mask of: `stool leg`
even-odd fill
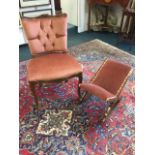
[[[78,85],[78,90],[79,100],[81,95],[80,93],[80,89],[79,84],[82,83],[82,74],[81,72],[78,76],[79,80]]]
[[[38,99],[35,93],[35,84],[37,83],[33,82],[29,82],[30,89],[32,94],[34,96],[35,106],[37,110],[38,108]]]
[[[89,93],[85,92],[80,101],[80,104],[85,100],[88,95],[88,94]]]
[[[112,102],[108,102],[109,106],[107,107],[107,111],[105,112],[105,116],[103,120],[104,121],[108,118],[114,108],[115,108],[119,101],[119,98],[117,99],[116,100]]]

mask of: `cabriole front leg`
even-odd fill
[[[35,84],[37,83],[33,82],[29,82],[30,89],[32,94],[34,98],[35,105],[34,106],[35,109],[38,109],[38,99],[35,92]]]

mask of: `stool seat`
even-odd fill
[[[89,93],[91,93],[95,95],[104,100],[108,100],[116,98],[116,96],[115,96],[111,93],[109,92],[105,89],[100,86],[90,83],[84,83],[80,84],[80,87],[85,90],[89,91]]]

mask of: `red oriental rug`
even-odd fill
[[[20,150],[19,151],[20,155],[93,155],[134,155],[135,149],[134,145],[135,141],[134,107],[135,102],[134,91],[134,72],[131,76],[121,94],[121,100],[114,110],[112,112],[109,118],[104,122],[98,122],[104,111],[106,103],[94,96],[90,96],[80,105],[76,104],[78,99],[77,90],[77,86],[78,80],[74,77],[67,82],[43,84],[40,90],[37,86],[36,92],[41,106],[37,114],[33,112],[31,106],[34,101],[30,91],[26,76],[26,67],[27,61],[25,61],[20,63],[20,77],[19,114],[20,118],[19,139],[20,144],[19,146]],[[134,56],[130,55],[125,52],[98,40],[93,40],[93,41],[78,45],[78,46],[70,48],[70,53],[83,65],[84,69],[83,77],[84,81],[89,81],[94,74],[106,58],[115,59],[133,66],[134,68]],[[78,116],[73,117],[72,109],[74,105],[79,109],[83,109],[84,111],[83,115],[73,114]],[[94,121],[94,126],[89,127],[86,122],[88,118],[92,121]],[[55,109],[59,109],[58,113]]]

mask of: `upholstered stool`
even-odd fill
[[[120,93],[124,86],[129,76],[132,72],[132,68],[128,65],[114,60],[109,60],[107,59],[101,66],[94,77],[90,82],[86,83],[82,83],[80,84],[80,88],[81,88],[87,92],[86,94],[88,93],[93,94],[111,104],[108,105],[112,105],[112,107],[115,105],[112,103],[116,103],[119,101],[119,97]],[[106,111],[105,116],[107,116],[109,111],[112,109],[110,106],[107,110],[107,113]],[[84,95],[82,101],[84,99],[86,95]]]

